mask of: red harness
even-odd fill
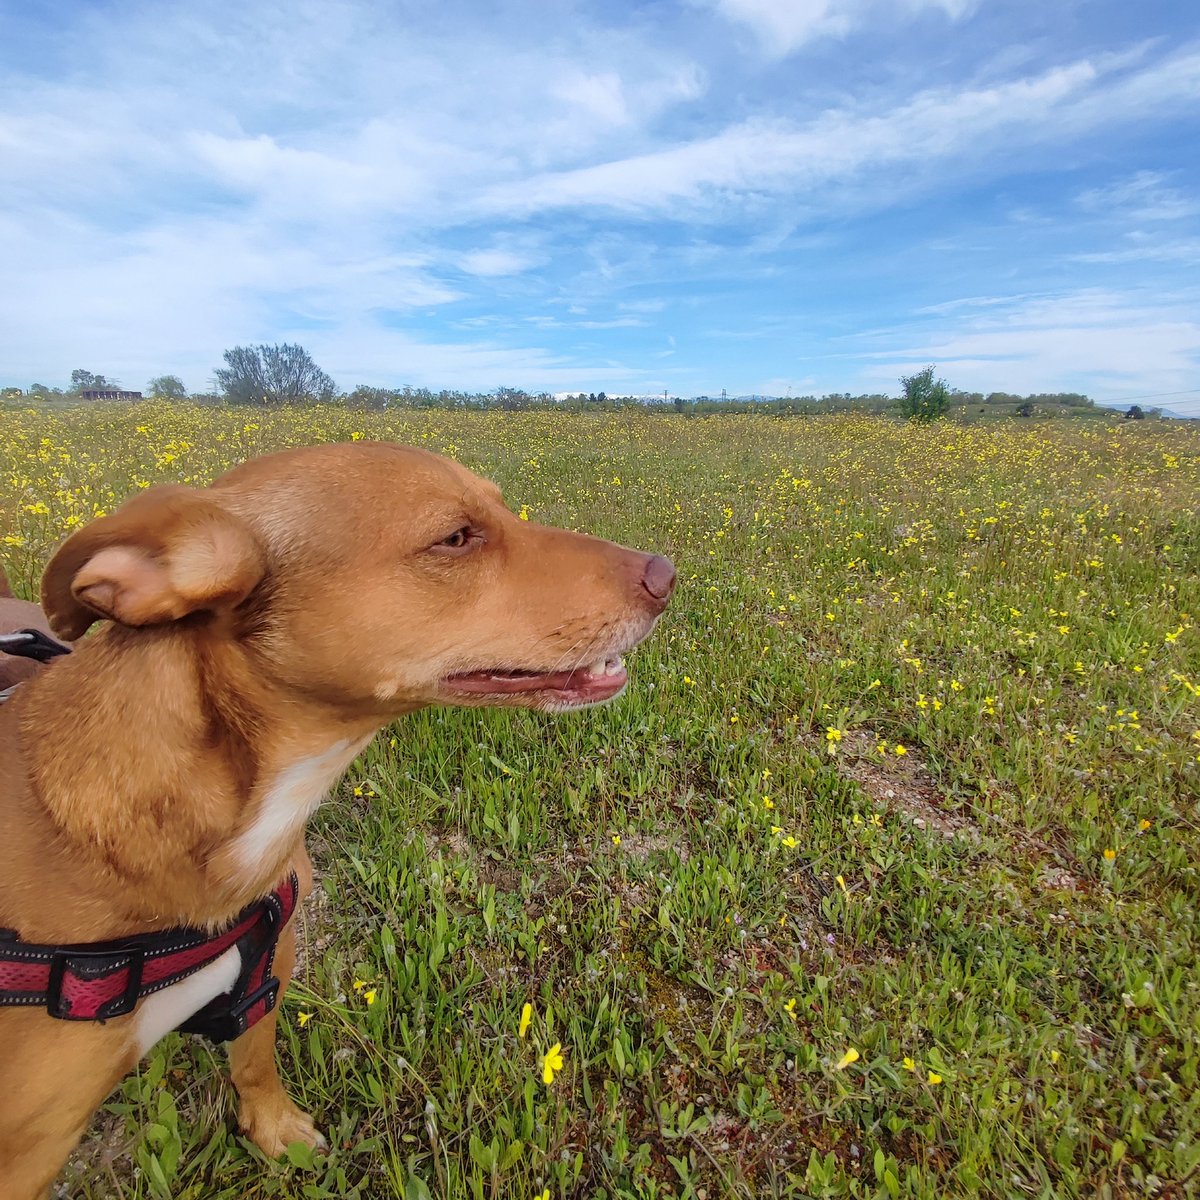
[[[241,970],[232,988],[178,1026],[180,1031],[201,1034],[219,1042],[238,1037],[275,1007],[280,983],[270,972],[279,935],[296,908],[299,886],[294,872],[270,896],[245,908],[228,928],[214,936],[188,927],[111,941],[66,947],[26,944],[12,931],[0,930],[0,1006],[44,1006],[52,1017],[76,1021],[102,1021],[130,1013],[141,999],[192,975],[236,945],[241,958]]]
[[[275,1007],[280,984],[271,974],[277,939],[296,907],[299,885],[294,872],[270,896],[245,908],[226,930],[214,935],[187,927],[106,942],[71,946],[33,945],[21,941],[16,931],[0,929],[0,1006],[44,1006],[52,1018],[76,1021],[103,1021],[132,1012],[141,998],[162,990],[197,972],[236,945],[242,967],[233,986],[177,1027],[180,1031],[204,1035],[217,1042],[237,1038]],[[0,652],[47,662],[71,649],[34,628],[0,636]],[[0,691],[1,704],[13,689]]]

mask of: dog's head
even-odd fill
[[[75,639],[100,617],[132,629],[166,626],[203,639],[223,639],[244,649],[271,680],[293,693],[384,718],[421,704],[516,705],[553,710],[598,703],[618,695],[628,680],[620,657],[647,636],[671,596],[676,574],[668,559],[517,518],[494,485],[439,455],[386,443],[358,442],[288,451],[244,463],[202,490],[169,485],[148,490],[73,536],[57,552],[43,576],[43,603],[56,633]]]

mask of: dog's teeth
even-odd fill
[[[602,659],[591,664],[587,669],[587,673],[595,675],[603,675],[606,670],[606,660]]]
[[[609,675],[614,675],[618,674],[624,669],[623,658],[619,657],[608,661],[605,665],[605,672]]]

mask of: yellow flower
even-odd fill
[[[904,1069],[915,1073],[916,1069],[916,1065],[914,1060],[910,1057],[906,1056],[903,1059],[903,1065]]]
[[[302,1028],[306,1025],[308,1021],[312,1019],[314,1013],[310,1011],[302,1011],[297,1013],[297,1019],[298,1025]]]
[[[790,835],[782,839],[782,844],[789,848],[793,848],[798,844],[797,839],[793,836]]]
[[[770,797],[764,796],[762,800],[763,805],[766,810],[774,809],[775,806]]]
[[[561,1044],[556,1042],[546,1053],[543,1059],[542,1077],[546,1086],[552,1086],[554,1079],[555,1073],[562,1070],[564,1065]]]
[[[367,990],[363,994],[366,1002],[368,1006],[373,1005],[376,999],[376,989],[372,988]]]
[[[797,1002],[795,998],[791,998],[785,1003],[784,1007],[787,1014],[793,1021],[797,1020],[797,1016],[795,1010]]]
[[[840,874],[836,876],[836,882],[843,892],[844,894],[848,895],[848,890],[843,876]]]
[[[898,756],[902,756],[907,754],[907,750],[903,745],[897,744],[894,748],[894,754]]]
[[[612,837],[612,842],[615,847],[619,847],[621,844],[621,838],[619,834],[613,834]]]
[[[534,1200],[550,1200],[551,1194],[549,1188],[545,1188]]]
[[[1144,832],[1151,828],[1151,822],[1147,819],[1142,819],[1139,823],[1139,831]]]
[[[1106,848],[1103,852],[1103,856],[1105,860],[1110,862],[1114,860],[1116,856],[1116,851],[1111,848]]]
[[[526,1002],[523,1006],[521,1013],[518,1032],[520,1039],[525,1037],[532,1019],[533,1011],[532,1003]]]
[[[860,1053],[853,1047],[849,1047],[833,1068],[839,1072],[860,1059]]]
[[[943,1082],[942,1077],[938,1074],[932,1071],[928,1072],[927,1080],[930,1085],[937,1085]]]
[[[357,992],[361,992],[368,986],[367,981],[356,978],[353,983],[353,989]]]

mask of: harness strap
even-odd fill
[[[71,648],[38,629],[30,628],[6,634],[0,634],[0,652],[13,656],[29,658],[45,663],[55,657],[71,653]]]
[[[226,930],[212,936],[201,930],[182,928],[101,943],[67,946],[34,945],[23,942],[11,931],[0,931],[0,1006],[43,1006],[53,1018],[78,1021],[105,1020],[132,1012],[139,1000],[187,978],[237,945],[243,967],[233,988],[179,1028],[225,1040],[239,1035],[273,1009],[280,983],[269,975],[279,934],[294,912],[300,886],[293,872],[270,896],[247,907]],[[209,1020],[205,1028],[198,1020],[207,1013]]]

